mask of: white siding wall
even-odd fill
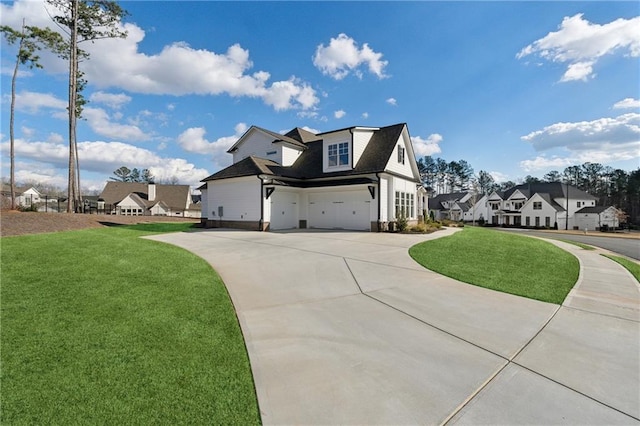
[[[412,172],[409,156],[409,151],[411,148],[407,146],[403,137],[401,136],[397,142],[395,147],[385,168],[386,170],[412,178],[413,178],[413,170]],[[404,164],[398,162],[398,145],[405,149],[404,160]]]
[[[218,215],[218,207],[223,205],[223,220],[246,221],[259,221],[261,213],[260,181],[254,176],[215,181],[209,181],[207,187],[207,198],[208,207],[206,210],[206,215],[209,220],[221,219]]]
[[[357,165],[360,158],[371,138],[373,136],[374,130],[362,129],[353,129],[353,163],[354,167]]]
[[[297,159],[300,155],[302,151],[288,146],[281,146],[282,156],[282,161],[278,163],[284,166],[291,166]],[[281,145],[279,144],[273,144],[276,145]],[[266,156],[262,158],[267,158]],[[273,158],[268,158],[271,159]]]
[[[254,130],[242,143],[233,154],[233,163],[236,163],[245,158],[253,155],[258,157],[272,160],[282,164],[282,146],[279,144],[273,144],[273,137],[256,130]],[[267,154],[274,152],[274,154]]]
[[[201,214],[201,218],[206,218],[210,217],[211,213],[208,208],[207,194],[208,192],[206,188],[201,190],[201,202],[200,204],[202,209]]]
[[[595,200],[580,199],[571,197],[571,192],[569,192],[569,201],[568,205],[569,217],[573,216],[576,211],[582,209],[580,208],[586,207],[595,206]],[[566,198],[558,198],[553,200],[562,207],[566,209],[567,207],[567,202]],[[580,207],[576,204],[580,201]]]
[[[525,204],[521,210],[521,226],[527,226],[526,217],[530,217],[530,221],[528,226],[536,226],[536,217],[540,218],[537,226],[543,227],[546,226],[545,218],[549,216],[549,226],[553,227],[556,220],[556,215],[558,212],[541,197],[536,194]],[[533,210],[534,202],[541,202],[542,210]],[[560,228],[560,222],[558,219],[558,225]]]

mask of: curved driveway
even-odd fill
[[[427,236],[375,233],[321,232],[264,233],[241,231],[207,230],[197,232],[160,235],[150,238],[184,247],[207,260],[221,275],[233,300],[246,341],[263,422],[267,424],[372,424],[515,423],[638,424],[640,384],[640,300],[637,287],[628,272],[610,260],[565,243],[555,243],[569,250],[604,259],[604,289],[581,278],[566,306],[561,307],[463,284],[422,268],[408,256],[407,248],[423,240],[452,234],[452,229]]]

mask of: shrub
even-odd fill
[[[29,206],[25,206],[21,204],[18,205],[17,209],[22,212],[36,212],[38,211],[38,207],[33,203]]]
[[[397,225],[398,231],[403,232],[407,229],[408,223],[407,218],[402,215],[397,218]]]

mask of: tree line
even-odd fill
[[[452,161],[448,162],[443,159],[426,156],[418,160],[418,166],[423,184],[438,193],[458,192],[471,190],[479,194],[489,194],[494,191],[504,191],[518,184],[527,183],[560,182],[574,186],[598,198],[597,206],[615,206],[628,214],[631,222],[640,225],[640,168],[630,172],[597,163],[586,162],[581,165],[567,166],[562,172],[555,170],[548,172],[541,178],[529,175],[518,182],[509,181],[497,183],[488,171],[480,170],[476,175],[472,166],[466,160]]]

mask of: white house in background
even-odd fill
[[[603,206],[597,206],[593,207],[584,207],[575,213],[575,226],[582,230],[595,230],[611,228],[617,228],[620,226],[619,219],[619,215],[620,211],[616,208],[612,206],[607,207]]]
[[[449,219],[449,220],[470,222],[482,220],[486,220],[486,210],[485,203],[488,196],[471,192],[456,192],[458,193],[441,194],[434,197],[430,197],[428,201],[429,213],[434,220],[438,220]]]
[[[22,187],[15,187],[16,206],[30,207],[35,204],[38,204],[40,209],[43,211],[53,208],[50,206],[44,206],[45,203],[52,204],[57,202],[57,198],[42,194],[33,186],[26,186]],[[9,185],[2,185],[2,195],[10,204],[11,190]]]
[[[186,185],[166,185],[150,183],[122,182],[108,182],[98,198],[97,205],[98,212],[103,211],[108,214],[140,216],[145,215],[182,217],[200,218],[200,206],[193,202],[190,187]]]
[[[343,229],[377,231],[385,230],[390,223],[402,216],[415,223],[426,207],[426,192],[421,184],[413,148],[406,123],[382,127],[352,127],[314,134],[298,127],[283,135],[253,125],[228,151],[234,157],[232,165],[204,179],[201,188],[202,222],[207,227],[226,227],[263,230],[306,228]]]
[[[536,183],[518,185],[503,192],[493,192],[487,199],[487,217],[490,224],[498,225],[532,227],[543,227],[563,229],[572,229],[576,226],[575,221],[575,213],[584,207],[595,207],[597,198],[575,187],[558,182]]]

